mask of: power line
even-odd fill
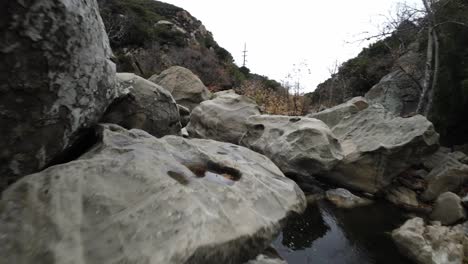
[[[244,43],[243,58],[243,67],[246,67],[247,57],[247,52],[248,52],[246,47],[246,43]]]

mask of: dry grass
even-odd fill
[[[250,81],[245,81],[240,87],[236,89],[237,93],[247,96],[255,100],[265,113],[275,115],[287,115],[291,116],[304,115],[309,111],[309,106],[310,104],[308,98],[300,94],[290,94],[287,89],[276,90],[265,87],[261,81],[252,80]]]

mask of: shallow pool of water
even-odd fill
[[[381,203],[353,209],[339,209],[324,201],[314,206],[309,206],[301,216],[294,216],[289,219],[285,227],[273,244],[281,256],[291,264],[411,264],[411,262],[401,255],[396,248],[389,234],[392,230],[400,226],[405,220],[400,210],[386,203]]]

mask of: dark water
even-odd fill
[[[339,209],[326,202],[321,202],[315,206],[309,206],[303,215],[291,217],[282,232],[273,244],[281,256],[291,264],[408,264],[412,264],[398,252],[390,237],[389,232],[398,227],[405,221],[400,211],[388,204],[376,204],[351,210]]]

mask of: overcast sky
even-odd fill
[[[323,1],[303,0],[230,0],[162,0],[183,8],[202,21],[206,28],[213,33],[215,40],[232,54],[237,64],[242,66],[242,52],[244,43],[247,43],[248,56],[247,67],[253,72],[270,77],[279,81],[284,80],[289,73],[293,73],[295,68],[302,68],[300,79],[302,85],[306,91],[311,91],[321,82],[327,79],[330,75],[329,70],[337,62],[343,62],[357,55],[362,48],[369,43],[356,41],[366,36],[363,32],[377,32],[378,28],[385,20],[384,16],[395,10],[398,0],[327,0]],[[419,3],[421,0],[406,0],[410,4]],[[306,69],[310,69],[310,74]]]

